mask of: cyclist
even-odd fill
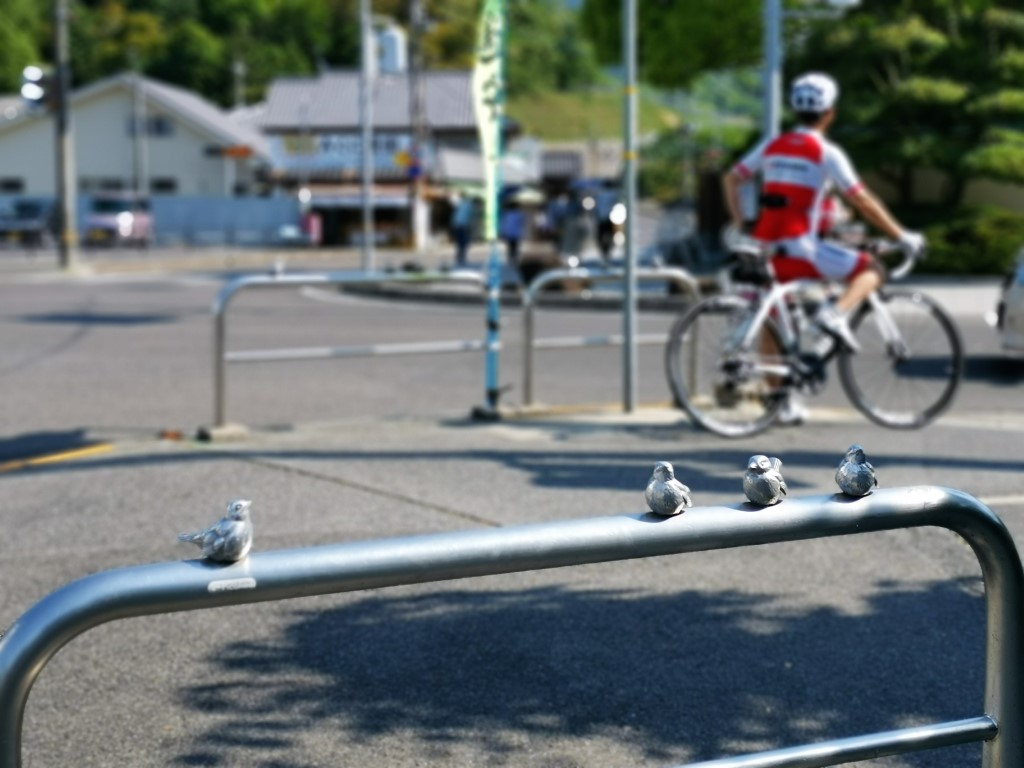
[[[923,235],[904,229],[876,196],[862,183],[844,151],[825,136],[836,115],[838,84],[828,75],[812,71],[797,78],[791,85],[790,104],[800,125],[795,130],[761,142],[722,177],[726,205],[734,227],[742,228],[744,222],[740,200],[740,185],[761,174],[760,214],[753,228],[753,237],[767,244],[776,278],[783,282],[799,279],[828,279],[845,283],[845,289],[834,304],[824,303],[814,318],[819,326],[857,352],[860,348],[849,327],[846,316],[884,282],[883,269],[872,256],[818,236],[823,202],[834,187],[854,210],[889,237],[898,241],[906,253],[916,256],[926,245]],[[783,409],[783,421],[799,421],[803,418],[788,407]]]

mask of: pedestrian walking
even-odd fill
[[[452,197],[453,212],[451,222],[451,230],[453,241],[455,245],[455,262],[458,267],[466,266],[468,250],[471,239],[474,209],[472,198],[457,191]]]
[[[499,235],[506,243],[508,262],[512,267],[518,267],[518,260],[520,243],[523,236],[524,222],[524,213],[517,202],[510,202],[505,208],[501,216],[499,228]]]

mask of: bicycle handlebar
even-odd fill
[[[901,280],[911,272],[915,266],[922,253],[908,253],[904,251],[902,261],[889,271],[890,280]],[[866,249],[877,256],[903,250],[898,242],[885,239],[871,240]]]

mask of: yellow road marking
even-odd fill
[[[113,444],[107,443],[100,444],[39,456],[0,463],[0,473],[11,471],[32,466],[49,464],[76,459],[108,452],[113,449]]]

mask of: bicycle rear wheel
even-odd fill
[[[841,383],[852,403],[871,420],[886,427],[901,429],[915,429],[927,425],[950,405],[961,380],[964,364],[961,340],[954,322],[939,305],[923,294],[906,291],[887,291],[880,297],[898,332],[894,340],[885,330],[886,320],[866,301],[851,320],[851,327],[862,349],[858,353],[842,352],[838,362]]]
[[[769,318],[749,349],[735,350],[753,315],[753,308],[747,300],[734,296],[707,298],[683,314],[672,327],[666,349],[666,374],[677,405],[686,411],[696,423],[710,431],[725,437],[741,437],[756,434],[771,425],[788,392],[785,383],[786,364],[782,354],[783,345],[775,325]]]

